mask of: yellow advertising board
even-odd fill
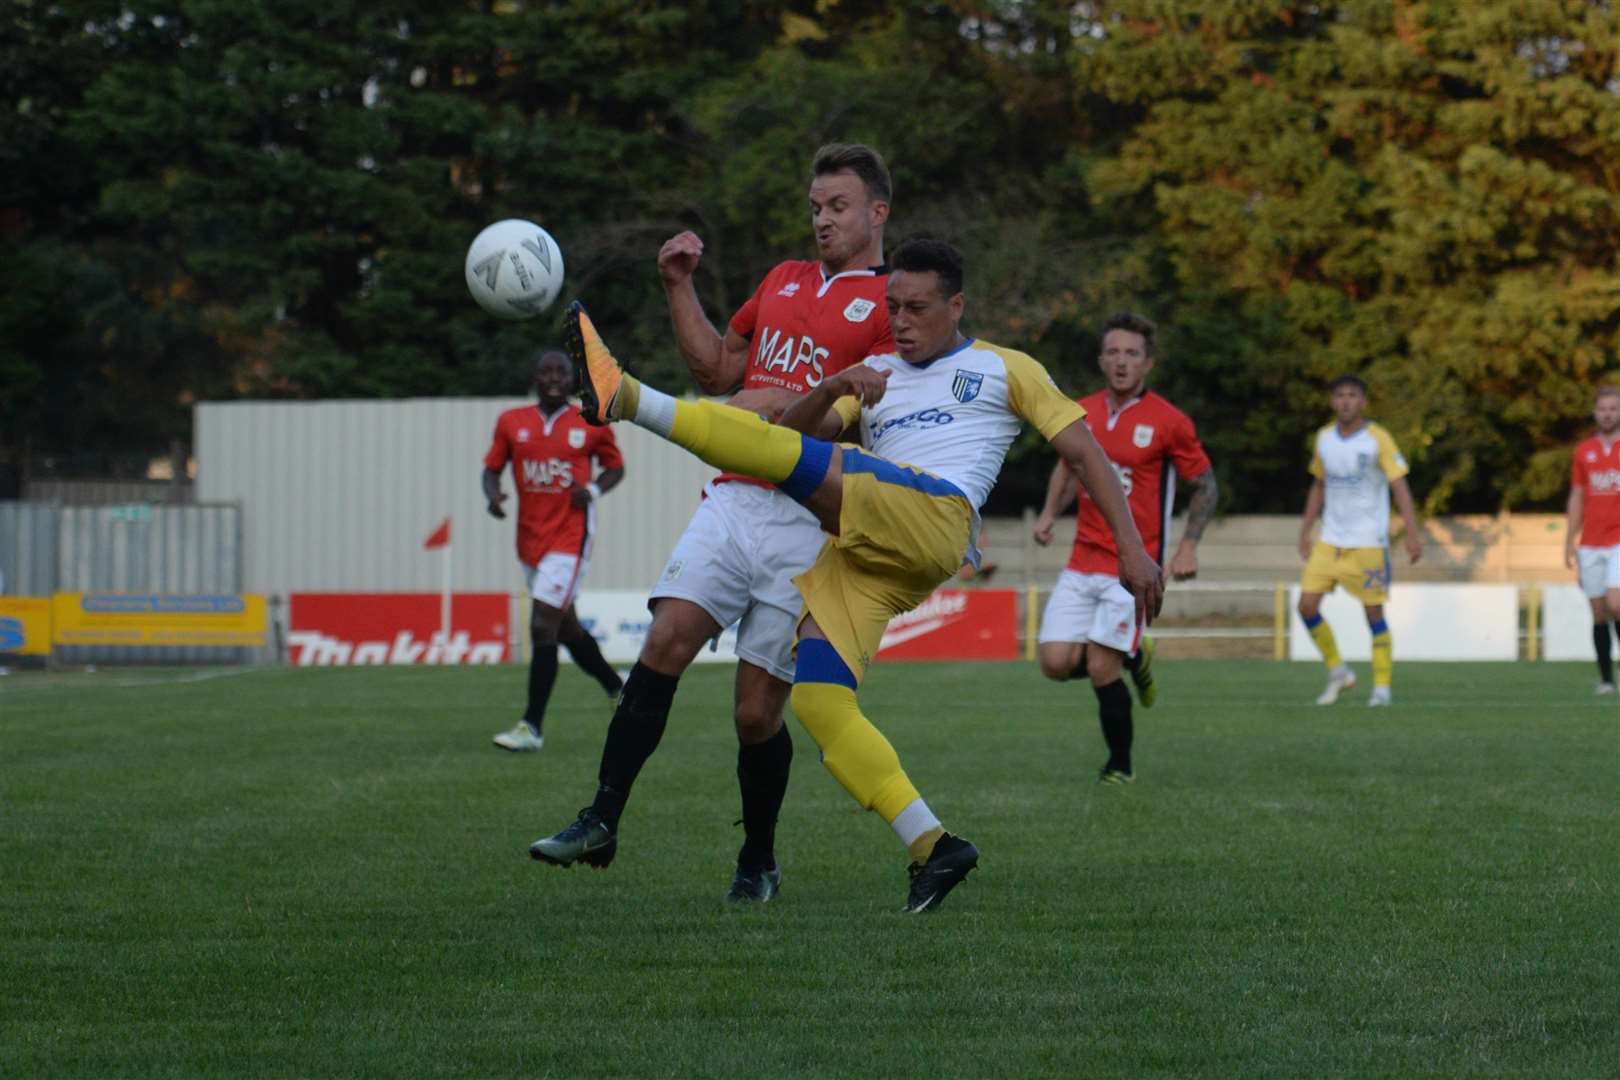
[[[55,593],[52,598],[52,641],[57,645],[196,646],[247,647],[265,645],[267,634],[266,602],[264,595],[187,595],[83,593]]]
[[[0,654],[35,656],[49,656],[51,647],[51,599],[44,597],[26,597],[0,596]]]

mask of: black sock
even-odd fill
[[[536,642],[533,646],[528,682],[528,700],[524,719],[537,733],[541,732],[546,709],[558,670],[558,659],[557,644],[553,642],[546,643]]]
[[[739,866],[746,870],[767,869],[774,865],[774,834],[779,812],[785,797],[793,754],[793,741],[785,724],[775,735],[757,745],[739,745],[737,773],[741,795],[745,840],[738,857]]]
[[[599,786],[592,808],[612,827],[616,827],[634,782],[645,762],[657,748],[665,728],[679,677],[661,674],[638,662],[632,669],[620,697],[606,737],[599,772]]]
[[[1105,767],[1131,773],[1131,751],[1133,739],[1132,704],[1130,693],[1121,679],[1093,688],[1099,703],[1099,720],[1109,751],[1109,758]]]
[[[602,655],[597,640],[588,632],[583,632],[577,639],[564,643],[577,666],[584,672],[597,680],[608,694],[616,696],[623,687],[623,681]]]
[[[1611,642],[1610,623],[1604,622],[1593,624],[1592,635],[1600,676],[1603,682],[1613,682],[1613,661],[1611,653]]]

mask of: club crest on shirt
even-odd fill
[[[530,431],[526,428],[518,428],[516,435],[517,442],[527,442],[530,438]]]
[[[570,447],[574,449],[580,449],[584,447],[586,440],[586,432],[582,429],[576,428],[569,431],[567,435],[567,440]]]
[[[1151,444],[1154,433],[1153,425],[1139,424],[1133,429],[1132,444],[1138,448],[1146,448]]]
[[[972,401],[978,396],[983,383],[983,374],[976,372],[960,370],[955,373],[951,389],[953,396],[959,401],[965,403]]]
[[[842,314],[850,322],[859,323],[864,321],[876,308],[876,303],[866,299],[858,298],[851,301]]]

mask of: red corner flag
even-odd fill
[[[448,546],[451,542],[451,519],[447,516],[441,524],[425,541],[423,545],[425,549],[431,549]]]

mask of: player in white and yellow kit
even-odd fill
[[[1352,669],[1342,661],[1331,628],[1320,613],[1321,598],[1339,585],[1362,602],[1372,636],[1373,688],[1368,700],[1369,707],[1391,704],[1392,640],[1384,615],[1391,575],[1388,551],[1389,501],[1392,494],[1405,523],[1404,544],[1411,563],[1418,562],[1423,548],[1412,495],[1405,479],[1409,468],[1386,429],[1364,418],[1368,389],[1359,377],[1344,374],[1330,384],[1331,403],[1336,420],[1316,433],[1310,470],[1314,478],[1302,519],[1299,547],[1305,562],[1298,610],[1329,670],[1328,682],[1316,704],[1331,705],[1357,681]],[[1319,516],[1322,522],[1321,537],[1312,542],[1312,530]]]
[[[791,700],[796,714],[820,747],[825,766],[859,803],[883,815],[913,857],[906,911],[930,911],[977,865],[978,851],[970,842],[947,833],[902,769],[893,747],[859,710],[855,693],[890,618],[916,607],[977,554],[978,512],[1024,419],[1035,425],[1077,473],[1104,514],[1119,546],[1121,580],[1134,595],[1139,615],[1156,613],[1163,596],[1163,574],[1144,549],[1115,473],[1082,418],[1085,411],[1059,391],[1039,363],[1022,353],[966,338],[958,331],[963,309],[961,256],[938,241],[912,241],[894,253],[886,300],[897,354],[875,357],[830,377],[788,409],[778,427],[744,411],[708,402],[680,402],[624,374],[577,304],[570,314],[570,348],[582,370],[584,413],[600,422],[623,418],[689,449],[710,464],[770,481],[814,513],[829,537],[812,569],[794,579],[804,599]],[[535,842],[544,857],[571,857],[594,842],[589,827]],[[825,441],[856,426],[871,451]]]

